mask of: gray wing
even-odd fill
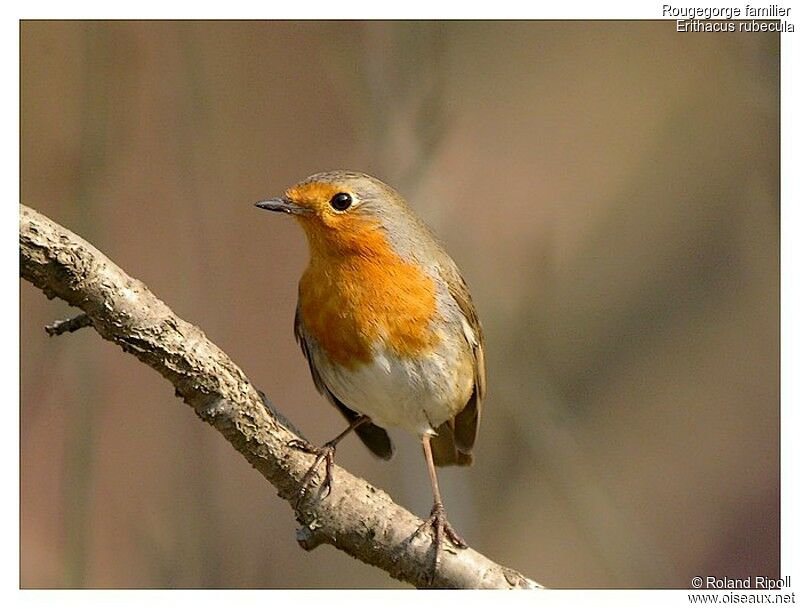
[[[462,410],[454,417],[436,429],[437,435],[432,437],[432,447],[436,465],[468,465],[472,463],[472,452],[479,428],[486,387],[486,378],[482,329],[466,284],[454,263],[447,258],[449,264],[439,267],[440,274],[463,316],[464,332],[465,339],[471,348],[474,375],[472,394]]]
[[[312,378],[317,389],[324,396],[339,410],[349,423],[358,417],[358,413],[349,408],[333,395],[324,382],[316,369],[309,351],[307,339],[304,335],[299,305],[296,310],[294,325],[294,334],[308,363]],[[355,430],[356,433],[373,454],[382,459],[387,460],[393,456],[393,447],[387,432],[382,428],[370,422],[359,425]]]

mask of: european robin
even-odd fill
[[[472,452],[479,426],[486,385],[482,331],[469,292],[457,266],[397,191],[374,177],[351,171],[334,171],[315,174],[288,189],[282,197],[256,203],[258,208],[291,214],[304,229],[310,252],[309,264],[300,281],[294,327],[296,337],[307,360],[316,387],[350,422],[346,430],[319,449],[303,441],[293,444],[318,456],[303,480],[297,499],[299,505],[316,470],[324,459],[327,468],[323,488],[330,492],[334,452],[339,441],[353,430],[376,456],[389,460],[394,450],[385,428],[400,428],[420,437],[433,490],[433,507],[422,527],[432,526],[435,555],[431,582],[435,576],[444,535],[457,547],[467,546],[447,521],[434,466],[471,465]]]

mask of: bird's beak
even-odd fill
[[[256,207],[270,211],[282,212],[294,215],[306,215],[312,212],[310,210],[301,206],[286,198],[276,198],[255,203]]]

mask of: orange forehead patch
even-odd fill
[[[286,191],[286,197],[298,204],[310,207],[317,208],[321,205],[327,204],[334,195],[347,190],[341,185],[325,182],[313,182],[294,186]]]
[[[351,191],[346,185],[334,182],[309,182],[294,186],[286,191],[285,196],[300,206],[313,211],[311,215],[299,215],[294,217],[306,232],[313,255],[338,255],[344,250],[357,250],[365,252],[388,247],[384,239],[377,243],[375,234],[376,219],[368,214],[354,214],[350,212],[343,213],[335,211],[330,205],[330,201],[336,194]]]

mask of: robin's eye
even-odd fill
[[[350,207],[352,203],[352,198],[349,194],[345,193],[338,193],[333,196],[330,201],[330,205],[337,211],[344,211]]]

